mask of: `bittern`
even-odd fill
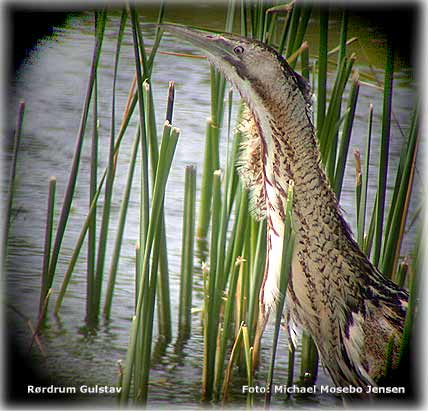
[[[406,312],[408,293],[383,276],[360,249],[343,217],[337,200],[323,169],[311,116],[311,94],[307,82],[291,68],[285,59],[272,48],[261,42],[230,34],[215,35],[180,26],[162,25],[164,29],[202,49],[207,58],[239,92],[247,108],[241,128],[245,136],[238,171],[245,186],[251,193],[251,199],[256,218],[267,218],[267,259],[260,297],[260,302],[265,316],[275,307],[281,270],[286,196],[288,184],[294,181],[293,219],[296,236],[291,272],[286,297],[286,311],[291,323],[302,327],[312,336],[324,365],[336,385],[363,387],[376,384],[383,374],[388,342],[393,341],[395,349],[393,356],[396,363]]]

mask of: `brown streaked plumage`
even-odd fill
[[[305,328],[314,339],[323,363],[337,386],[351,385],[364,387],[375,384],[382,375],[388,342],[391,338],[399,346],[404,322],[408,297],[407,292],[382,276],[359,248],[342,216],[339,206],[320,163],[319,152],[312,125],[309,88],[306,83],[277,52],[263,43],[229,34],[213,35],[173,25],[162,25],[165,29],[201,48],[206,54],[209,60],[238,90],[248,109],[241,127],[245,137],[238,169],[244,184],[252,193],[251,201],[256,218],[267,218],[268,235],[267,242],[268,249],[264,281],[260,296],[262,308],[266,316],[274,307],[278,292],[282,247],[284,210],[288,183],[292,180],[294,184],[293,220],[295,225],[296,239],[292,268],[287,294],[287,315],[292,322]]]

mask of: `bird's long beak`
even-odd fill
[[[162,24],[158,26],[165,31],[175,34],[178,37],[189,42],[204,51],[209,59],[220,59],[222,60],[228,56],[233,57],[234,55],[232,42],[221,36],[207,32],[200,31],[182,26],[170,24]]]

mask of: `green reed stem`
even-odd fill
[[[368,182],[369,170],[370,151],[371,147],[371,142],[373,119],[373,105],[370,103],[369,107],[368,130],[365,148],[365,153],[364,168],[362,172],[362,177],[361,198],[360,202],[359,209],[357,224],[357,233],[358,243],[363,249],[364,242],[364,238],[367,207]]]
[[[43,255],[42,276],[41,290],[39,308],[39,321],[42,322],[46,314],[45,308],[45,303],[48,291],[49,291],[48,285],[49,281],[48,277],[49,273],[49,262],[51,251],[52,239],[53,227],[54,209],[55,203],[56,181],[56,177],[51,177],[49,181],[49,186],[47,208],[46,226],[45,233],[44,251]]]
[[[310,71],[309,52],[309,48],[307,47],[302,51],[301,58],[301,72],[303,77],[309,82]]]
[[[279,53],[279,54],[283,55],[285,50],[286,42],[290,29],[292,12],[295,5],[294,1],[293,3],[292,1],[287,8],[287,15],[284,22],[283,29],[281,33],[280,38],[279,45],[277,49]]]
[[[54,311],[55,315],[58,315],[60,309],[65,295],[66,290],[70,281],[76,263],[78,258],[89,227],[90,223],[95,211],[97,202],[101,192],[102,187],[106,176],[105,172],[101,179],[96,193],[95,194],[82,228],[72,254],[70,258],[68,266],[65,274],[64,275],[63,282],[60,291],[59,291]]]
[[[171,307],[170,300],[169,279],[168,258],[165,226],[164,209],[162,209],[161,214],[159,272],[159,280],[157,289],[159,294],[158,303],[158,318],[159,334],[163,336],[169,342],[172,336],[171,321]],[[150,84],[145,80],[143,84],[145,103],[145,111],[146,127],[149,143],[153,185],[156,177],[156,171],[159,155],[159,151],[157,138],[155,112],[154,102]],[[172,121],[172,116],[174,100],[174,83],[170,82],[169,86],[166,115],[168,122]]]
[[[146,55],[139,22],[139,15],[135,8],[130,8],[132,24],[134,58],[136,67],[137,89],[139,112],[139,117],[141,137],[141,181],[140,204],[140,228],[139,239],[141,247],[141,252],[144,252],[149,221],[149,182],[148,163],[147,140],[143,87],[143,81],[147,78],[148,74]],[[142,71],[141,63],[144,66]]]
[[[301,46],[305,35],[307,30],[308,23],[312,12],[312,5],[308,4],[303,4],[301,7],[301,14],[295,39],[293,43],[293,51],[288,57],[292,54],[296,52]],[[290,65],[293,69],[296,67],[297,59],[290,63]]]
[[[405,161],[401,179],[398,185],[399,189],[396,201],[390,205],[392,217],[390,224],[386,226],[386,232],[383,253],[380,268],[383,273],[390,278],[396,270],[396,268],[403,238],[405,224],[407,217],[411,194],[413,185],[418,143],[419,131],[417,124],[418,120],[418,107],[416,107],[414,112],[413,119]]]
[[[375,230],[375,221],[376,215],[375,211],[377,208],[378,197],[378,193],[376,193],[374,203],[373,210],[371,215],[368,229],[366,237],[364,243],[364,251],[367,256],[370,257],[372,251],[374,234]]]
[[[414,330],[418,306],[418,300],[421,288],[420,288],[422,261],[422,257],[423,249],[420,244],[425,223],[423,222],[417,236],[415,258],[412,265],[411,273],[409,283],[409,288],[410,290],[405,322],[404,324],[401,344],[398,363],[398,370],[402,370],[407,375],[409,367],[409,363],[411,363],[411,349],[414,337]]]
[[[375,212],[376,217],[375,220],[374,247],[372,260],[374,265],[378,266],[381,256],[382,238],[384,218],[386,191],[387,175],[389,155],[389,146],[391,119],[392,97],[393,83],[394,61],[394,48],[392,42],[391,36],[388,35],[384,87],[383,110],[379,165],[378,182],[378,197],[377,206]]]
[[[338,70],[334,84],[329,105],[322,129],[319,136],[321,156],[326,167],[328,176],[332,182],[334,177],[332,173],[336,162],[337,142],[337,131],[336,126],[341,117],[340,112],[341,103],[343,94],[355,60],[355,53],[349,59],[344,58]]]
[[[266,221],[264,221],[259,224],[259,228],[257,234],[257,245],[253,254],[254,258],[253,270],[251,274],[250,287],[250,297],[248,305],[248,319],[247,323],[251,339],[252,342],[255,336],[258,308],[258,300],[261,284],[263,279],[264,269],[266,258]]]
[[[105,259],[109,230],[111,205],[116,166],[116,160],[114,154],[115,141],[116,101],[116,90],[119,60],[122,41],[127,18],[127,13],[123,10],[121,17],[120,25],[117,40],[113,74],[111,119],[110,130],[110,139],[107,176],[106,180],[104,202],[99,239],[99,243],[95,276],[94,299],[94,314],[97,319],[100,310],[101,298],[101,293],[104,274]]]
[[[362,185],[361,182],[362,179],[361,174],[362,174],[361,169],[361,157],[360,152],[357,148],[354,152],[355,164],[355,171],[356,177],[355,182],[356,204],[356,217],[357,225],[358,227],[358,222],[361,218],[359,212],[360,214],[361,198]]]
[[[301,15],[302,7],[299,5],[295,5],[291,13],[291,18],[290,27],[287,40],[286,53],[286,58],[288,58],[292,55],[295,50],[296,37],[299,27],[300,13]]]
[[[220,304],[220,300],[222,297],[222,291],[216,288],[218,284],[217,275],[220,274],[216,271],[217,267],[218,249],[217,240],[220,232],[221,204],[221,170],[216,170],[213,174],[212,212],[211,223],[210,261],[209,277],[208,282],[208,307],[205,308],[205,313],[207,313],[207,320],[205,324],[207,328],[207,334],[204,340],[204,353],[202,391],[203,399],[211,399],[213,394],[214,373],[215,367],[216,342],[219,320],[218,315]]]
[[[134,356],[136,348],[138,321],[136,316],[133,316],[132,321],[129,340],[126,357],[125,365],[123,371],[122,385],[122,389],[120,395],[120,402],[122,405],[126,405],[128,401],[131,388],[131,384],[134,367]]]
[[[96,216],[97,212],[95,208],[89,223],[88,231],[87,254],[87,272],[86,301],[86,321],[92,327],[96,321],[96,315],[94,303],[94,289],[96,257],[96,238],[97,234],[96,225]],[[97,188],[98,160],[98,142],[99,138],[98,131],[98,80],[96,75],[94,83],[94,92],[92,104],[93,112],[92,138],[91,141],[91,166],[90,175],[89,198],[89,207],[90,207],[95,195]]]
[[[88,228],[87,222],[86,220],[82,228],[71,259],[65,276],[63,281],[62,290],[59,296],[56,305],[56,314],[58,313],[67,287],[77,259]],[[129,107],[125,112],[118,135],[115,141],[114,153],[117,157],[119,150],[121,144],[130,120],[138,100],[138,91],[133,94],[133,95],[130,101]],[[88,217],[91,218],[94,214],[96,203],[101,191],[108,172],[108,168],[106,168],[98,184],[97,191],[94,197],[95,201],[92,202],[90,209],[88,212]]]
[[[206,141],[205,157],[202,181],[211,181],[212,173],[220,168],[219,151],[219,146],[220,130],[222,126],[224,113],[224,102],[226,82],[225,77],[212,66],[210,66],[211,94],[211,118],[209,121],[209,128],[207,129],[206,140],[211,141],[207,147],[208,141]],[[199,215],[197,230],[197,237],[201,239],[207,236],[210,217],[211,198],[212,192],[209,182],[207,188],[201,192],[201,197]],[[225,31],[232,31],[235,12],[235,0],[230,0],[227,13]]]
[[[3,267],[5,270],[6,261],[6,257],[8,253],[8,243],[11,220],[12,209],[14,193],[14,187],[16,172],[18,155],[22,130],[25,107],[25,102],[21,101],[19,105],[14,138],[14,142],[11,166],[10,169],[9,183],[6,212],[5,220],[3,245],[2,248],[2,261]]]
[[[320,137],[320,133],[324,126],[324,122],[326,110],[327,77],[328,49],[328,29],[329,13],[328,8],[321,5],[320,8],[320,25],[319,46],[318,69],[317,94],[317,124],[318,136]]]
[[[198,224],[197,233],[197,237],[201,239],[206,237],[208,230],[208,226],[210,215],[210,210],[211,206],[210,202],[212,194],[212,173],[214,170],[212,164],[212,154],[211,150],[213,145],[212,142],[212,119],[207,119],[206,135],[202,179],[201,186],[200,203]]]
[[[52,251],[49,267],[49,281],[48,288],[51,288],[53,277],[55,272],[61,246],[69,215],[74,194],[80,162],[80,158],[89,110],[90,102],[95,81],[96,74],[98,67],[102,44],[104,36],[104,32],[106,21],[106,12],[104,9],[99,15],[97,19],[97,33],[88,82],[77,138],[76,145],[69,177],[57,228],[54,244]]]
[[[340,199],[343,182],[344,172],[346,163],[346,159],[348,155],[349,147],[355,114],[360,84],[358,74],[356,71],[352,79],[351,87],[347,109],[350,113],[346,116],[343,128],[337,159],[334,180],[334,189],[338,202]]]
[[[250,337],[248,328],[245,324],[242,327],[242,335],[244,350],[246,367],[247,375],[247,380],[248,386],[253,387],[253,353],[252,355],[253,348],[250,344]],[[254,396],[252,391],[248,391],[247,396],[247,407],[253,407]]]
[[[134,304],[135,308],[134,311],[136,311],[138,297],[140,290],[139,291],[139,286],[141,282],[140,273],[141,275],[141,249],[139,241],[137,240],[135,248],[135,262],[136,260],[135,269],[135,300]]]
[[[132,331],[132,341],[138,342],[138,338],[141,338],[141,346],[138,351],[135,374],[135,393],[138,400],[145,403],[147,398],[147,385],[150,366],[150,360],[151,344],[147,344],[148,339],[151,335],[153,326],[153,315],[156,286],[157,272],[152,271],[150,276],[150,261],[152,253],[159,240],[159,227],[162,205],[164,200],[165,188],[177,142],[179,133],[178,129],[172,127],[166,122],[160,148],[155,184],[153,189],[152,204],[144,252],[144,256],[141,262],[141,269],[139,291],[136,308],[137,326]],[[129,353],[131,358],[127,359],[127,364],[134,364],[136,351]],[[153,256],[154,266],[156,266],[158,255],[156,251]],[[130,372],[129,368],[126,372]]]
[[[313,340],[309,334],[303,332],[302,339],[302,344],[301,375],[300,379],[302,385],[312,385],[316,381],[318,373],[318,352],[315,344]]]
[[[148,59],[147,64],[149,72],[148,77],[151,77],[152,70],[155,56],[156,56],[159,45],[162,38],[163,32],[159,25],[162,23],[165,12],[165,1],[161,0],[160,3],[158,16],[157,23],[155,38],[150,55]],[[167,119],[172,125],[172,121],[167,118]],[[171,117],[172,119],[172,114]]]
[[[144,328],[143,335],[142,348],[143,348],[141,360],[142,360],[141,377],[138,385],[136,385],[137,391],[136,400],[146,404],[147,400],[149,376],[151,363],[151,354],[153,331],[153,326],[155,303],[158,274],[159,250],[161,231],[156,230],[154,235],[150,273],[150,279],[147,297],[143,303],[144,305],[143,311],[144,315],[144,319],[141,324]]]
[[[129,162],[128,173],[120,207],[117,231],[115,242],[112,255],[107,288],[104,306],[104,316],[108,319],[110,318],[113,295],[116,279],[124,231],[129,201],[133,180],[138,149],[140,141],[140,131],[138,126],[134,141]]]
[[[394,282],[403,288],[406,280],[407,275],[409,271],[409,265],[407,259],[404,260],[406,261],[401,262],[398,266],[398,267],[395,278],[394,277]]]
[[[348,27],[348,22],[349,18],[348,16],[348,12],[345,8],[342,12],[341,27],[340,34],[339,47],[338,62],[341,62],[346,56],[347,43]]]
[[[290,338],[289,342],[288,351],[287,373],[287,386],[292,386],[294,382],[294,377],[295,357],[295,348]],[[288,394],[287,397],[288,398],[290,394]]]
[[[220,394],[221,378],[221,371],[223,371],[224,361],[231,324],[237,283],[243,261],[240,255],[243,249],[245,230],[246,232],[246,225],[248,206],[248,194],[246,190],[243,190],[240,202],[237,220],[236,231],[234,237],[234,242],[232,256],[232,261],[234,261],[234,266],[227,269],[232,271],[230,278],[228,293],[224,311],[223,332],[217,358],[215,376],[215,382],[216,392]]]
[[[196,167],[187,165],[185,173],[185,191],[184,206],[181,261],[180,282],[179,309],[178,320],[178,326],[180,338],[188,339],[191,334],[191,312],[192,304],[194,249],[195,219],[196,187]]]

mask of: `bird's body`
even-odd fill
[[[248,108],[241,128],[244,134],[244,141],[238,170],[244,184],[250,191],[255,217],[267,219],[267,260],[260,298],[266,312],[275,307],[279,284],[287,187],[290,181],[294,182],[293,221],[296,234],[294,253],[286,300],[287,313],[292,322],[303,327],[314,339],[323,363],[337,386],[351,385],[364,387],[375,384],[382,375],[388,343],[391,339],[398,348],[404,322],[408,296],[406,292],[382,276],[359,248],[342,216],[339,206],[322,167],[310,113],[310,97],[307,85],[274,50],[262,43],[227,34],[216,36],[172,26],[167,28],[203,49],[211,63],[237,88]]]

